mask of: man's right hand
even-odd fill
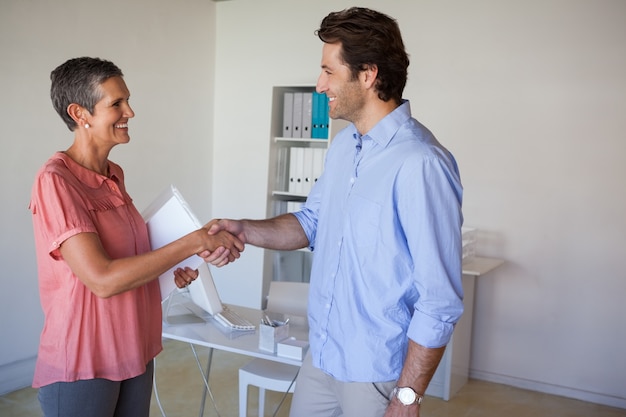
[[[209,235],[215,235],[223,232],[227,232],[231,234],[236,238],[244,245],[246,243],[241,222],[235,220],[223,219],[213,219],[202,227],[207,230]],[[199,254],[206,262],[218,267],[224,266],[236,260],[239,256],[239,252],[243,251],[245,247],[241,247],[240,251],[235,254],[230,250],[224,247],[220,247],[211,252],[207,250]]]

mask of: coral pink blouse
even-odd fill
[[[106,299],[97,297],[74,275],[62,257],[58,247],[67,239],[79,233],[96,233],[111,258],[129,257],[151,251],[145,223],[125,189],[123,171],[118,165],[109,161],[110,178],[86,169],[61,152],[57,152],[40,168],[33,186],[30,205],[32,211],[38,268],[40,297],[45,319],[41,337],[33,384],[36,388],[56,382],[101,378],[118,381],[132,378],[145,372],[146,364],[162,350],[161,337],[162,323],[159,286],[157,279],[143,286]]]

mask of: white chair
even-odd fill
[[[248,385],[259,387],[258,413],[259,417],[263,417],[265,405],[265,390],[284,392],[293,392],[295,388],[295,379],[299,370],[298,366],[290,365],[262,359],[255,359],[239,369],[239,417],[247,417],[247,403]],[[271,281],[267,302],[267,311],[289,315],[291,320],[306,320],[306,312],[308,301],[309,283]]]

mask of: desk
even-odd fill
[[[446,348],[445,352],[425,394],[441,398],[447,401],[461,389],[468,379],[471,344],[473,308],[474,300],[475,278],[487,273],[501,265],[505,261],[498,259],[479,257],[474,257],[462,264],[463,269],[464,313],[456,325],[453,335]]]
[[[177,340],[207,347],[213,349],[217,349],[248,356],[270,360],[283,363],[300,366],[302,362],[290,358],[279,356],[275,354],[258,348],[259,339],[258,328],[263,312],[260,310],[236,306],[228,306],[235,312],[257,326],[255,331],[236,331],[227,329],[206,313],[203,317],[206,322],[198,323],[172,324],[164,324],[162,334],[164,338]],[[308,327],[292,317],[289,326],[289,336],[301,340],[308,340]],[[170,318],[181,312],[180,305],[175,305],[170,312]]]
[[[264,313],[260,310],[236,306],[228,306],[235,312],[257,326],[255,331],[237,331],[227,329],[206,313],[202,315],[204,321],[200,322],[190,313],[189,309],[199,310],[187,302],[182,303],[173,304],[168,312],[170,322],[177,322],[181,324],[163,324],[162,337],[185,342],[196,345],[204,346],[209,348],[209,354],[206,372],[207,380],[210,373],[213,349],[217,349],[230,352],[292,365],[301,366],[302,361],[281,356],[258,348],[259,340],[258,326]],[[303,319],[298,317],[291,317],[289,324],[289,336],[301,340],[308,340],[308,327]],[[204,416],[204,409],[206,400],[207,390],[205,385],[200,410],[200,417]]]

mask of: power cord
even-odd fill
[[[154,365],[153,380],[153,388],[155,396],[156,401],[161,413],[162,417],[167,417],[161,403],[160,398],[158,392],[156,375],[157,373],[157,369],[156,356],[153,360]]]
[[[190,342],[190,346],[194,355],[197,364],[204,383],[212,403],[215,411],[217,415],[217,417],[221,417],[216,405],[216,403],[211,389],[208,382],[208,379],[199,360],[198,355],[195,349],[195,346]]]
[[[209,385],[207,377],[200,363],[198,355],[193,344],[190,343],[190,346],[194,355],[197,364],[204,383],[211,400],[214,409],[218,417],[222,417],[221,416],[216,406],[214,397]],[[157,368],[156,357],[153,359],[154,363],[153,384],[153,389],[155,396],[156,401],[160,411],[162,417],[167,417],[161,402],[158,391],[157,380],[156,376],[157,372]]]
[[[287,389],[284,393],[272,416],[272,417],[276,417],[276,416],[293,385],[295,382],[299,373],[300,369],[299,368],[294,377]]]
[[[214,409],[218,417],[221,417],[216,405],[216,403],[212,391],[209,386],[208,379],[203,369],[194,345],[191,342],[190,345],[204,383],[211,400]],[[156,401],[162,417],[167,417],[163,407],[158,393],[157,380],[157,363],[156,356],[153,360],[154,364],[153,381],[153,388]],[[300,370],[295,375],[289,386],[283,395],[272,416],[275,417],[280,409],[295,382]]]

